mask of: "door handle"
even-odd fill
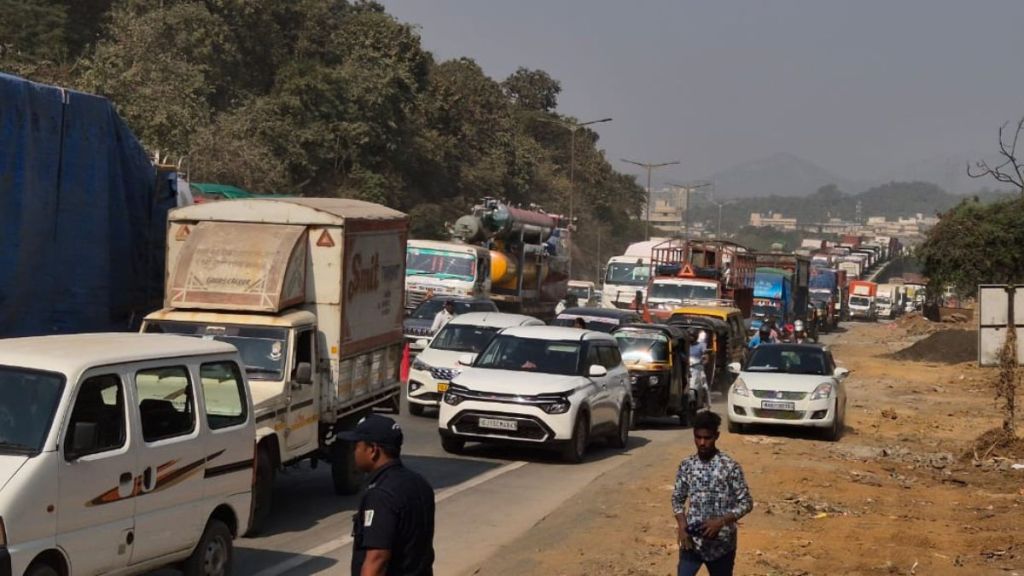
[[[156,486],[156,475],[154,470],[152,466],[150,466],[145,469],[143,473],[142,484],[143,492],[149,492],[153,490]]]
[[[121,497],[128,497],[133,493],[134,477],[131,472],[123,472],[119,478],[119,488],[118,492]]]

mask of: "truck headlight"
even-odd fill
[[[660,379],[658,375],[651,375],[653,376],[649,376],[648,381],[651,386],[659,384],[660,380]]]
[[[452,406],[456,406],[460,404],[465,398],[452,389],[450,389],[444,393],[443,399],[445,403]]]
[[[413,370],[424,371],[429,371],[431,367],[423,361],[418,357],[413,360],[411,367]]]
[[[833,387],[833,383],[826,382],[818,385],[813,392],[809,400],[817,400],[826,399],[830,397],[832,393]]]
[[[733,388],[733,393],[738,396],[750,397],[750,392],[743,379],[737,378],[734,383]]]
[[[560,398],[549,403],[541,405],[542,410],[548,414],[563,414],[569,411],[571,404],[567,398]]]
[[[631,385],[636,385],[638,381],[638,377],[634,375],[631,375],[630,377],[630,381]]]

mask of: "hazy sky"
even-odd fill
[[[615,121],[597,127],[608,156],[619,170],[632,173],[636,170],[618,160],[623,157],[656,162],[678,159],[683,164],[663,170],[661,180],[699,179],[736,164],[785,151],[806,158],[845,178],[874,180],[908,164],[948,156],[972,156],[993,151],[998,125],[1024,115],[1024,0],[384,0],[389,11],[401,20],[419,24],[424,46],[439,59],[467,56],[476,60],[488,74],[500,80],[520,66],[543,69],[562,82],[559,111],[586,120],[611,116]]]

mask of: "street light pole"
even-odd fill
[[[646,169],[647,173],[647,204],[645,224],[645,236],[648,241],[650,238],[650,221],[652,209],[651,198],[651,182],[652,172],[654,169],[672,165],[679,165],[680,161],[675,161],[659,163],[648,163],[630,160],[622,158],[621,161],[631,164],[639,166]]]
[[[685,185],[679,184],[669,184],[672,186],[682,190],[686,192],[685,209],[685,228],[684,237],[689,240],[690,234],[690,197],[693,191],[714,185],[711,182],[701,181]]]
[[[574,174],[575,160],[575,137],[577,130],[583,127],[595,124],[608,122],[612,121],[612,117],[584,122],[578,122],[570,120],[563,120],[559,118],[552,118],[538,117],[539,120],[559,125],[570,130],[571,137],[570,156],[570,184],[569,207],[569,226],[568,230],[570,240],[572,238],[572,232],[575,222],[574,206],[575,194]],[[569,243],[568,274],[569,278],[572,278],[573,247],[571,241]]]

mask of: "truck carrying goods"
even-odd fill
[[[652,238],[651,240],[630,244],[621,256],[611,256],[606,265],[604,283],[602,289],[602,306],[607,308],[632,309],[636,306],[636,293],[641,292],[641,301],[645,301],[650,271],[650,258],[652,249],[666,240],[665,238]]]
[[[645,316],[649,321],[664,320],[671,316],[673,309],[681,305],[696,305],[703,301],[713,305],[726,302],[740,309],[745,318],[749,318],[752,310],[755,269],[755,257],[743,246],[725,241],[700,241],[673,239],[658,244],[651,251],[651,276],[645,310]]]
[[[801,320],[807,320],[808,316],[810,277],[811,273],[811,260],[805,256],[794,254],[788,254],[780,252],[763,252],[754,254],[758,268],[775,268],[787,271],[790,276],[792,308],[790,321]]]
[[[877,319],[877,310],[875,302],[877,291],[877,284],[868,281],[856,280],[852,280],[849,286],[849,314],[851,318],[862,318],[873,321]]]
[[[159,307],[163,289],[164,235],[167,211],[177,205],[176,192],[164,180],[158,181],[156,170],[139,142],[106,98],[36,83],[0,73],[0,246],[0,337],[9,337],[84,332],[134,330],[145,313]]]
[[[778,268],[760,267],[756,269],[751,328],[759,329],[762,323],[772,317],[775,319],[776,325],[780,327],[795,320],[794,316],[793,301],[792,272]]]
[[[895,284],[878,284],[876,294],[876,305],[878,316],[891,319],[896,317],[901,310],[902,303],[900,299],[900,292]]]
[[[353,466],[350,447],[335,438],[376,407],[397,409],[400,389],[399,371],[402,352],[403,286],[408,220],[403,213],[372,203],[343,199],[296,198],[267,200],[239,200],[198,205],[172,211],[167,231],[167,263],[165,308],[146,317],[144,332],[180,334],[232,343],[241,353],[252,391],[257,427],[257,477],[254,492],[256,525],[266,519],[274,473],[278,467],[306,459],[330,461],[335,491],[348,494],[359,489],[361,476]]]

